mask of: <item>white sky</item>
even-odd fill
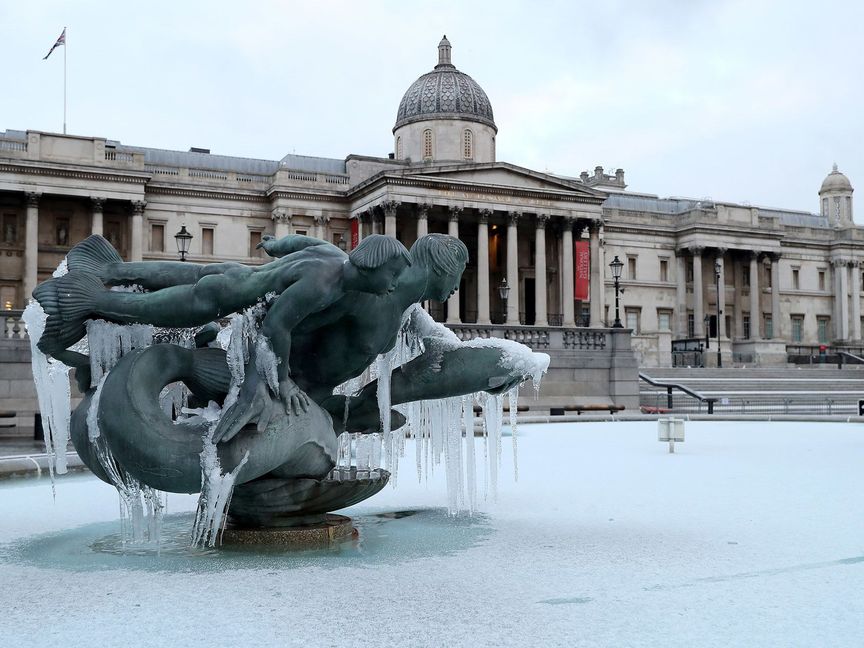
[[[499,129],[497,159],[543,171],[575,176],[598,165],[625,168],[631,190],[817,211],[819,185],[835,161],[857,186],[864,186],[864,51],[864,3],[786,1],[504,2],[342,2],[224,2],[80,2],[0,0],[0,58],[3,62],[0,129],[62,130],[63,49],[42,60],[64,26],[68,27],[68,131],[74,134],[103,136],[126,144],[184,150],[196,145],[226,155],[279,159],[287,153],[343,158],[350,153],[385,155],[393,149],[391,132],[400,98],[412,82],[437,62],[437,42],[445,32],[453,45],[453,63],[480,83],[490,97]]]

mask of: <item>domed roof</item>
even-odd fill
[[[836,164],[834,164],[832,171],[824,180],[820,189],[820,193],[826,191],[854,191],[849,180],[843,173],[839,172]]]
[[[431,119],[463,119],[479,122],[490,126],[497,131],[490,102],[485,92],[470,76],[459,71],[450,61],[450,44],[445,35],[438,47],[439,51],[439,62],[432,71],[422,76],[413,83],[405,93],[400,103],[394,130],[413,122]]]

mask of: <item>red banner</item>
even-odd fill
[[[575,276],[574,289],[574,299],[585,301],[589,299],[590,281],[590,250],[588,241],[576,241],[574,244],[574,272]]]
[[[351,241],[350,250],[356,248],[359,243],[359,218],[355,218],[350,220],[351,226]]]

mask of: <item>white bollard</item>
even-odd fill
[[[675,441],[684,442],[685,438],[684,420],[676,418],[660,418],[658,421],[658,440],[662,442],[668,442],[669,446],[669,453],[674,453],[674,445]]]

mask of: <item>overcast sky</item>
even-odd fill
[[[385,156],[393,148],[391,131],[400,99],[411,83],[437,63],[437,43],[445,32],[453,45],[453,63],[484,87],[495,111],[498,159],[541,171],[575,176],[598,165],[625,168],[630,190],[817,211],[819,184],[835,161],[855,186],[864,187],[864,3],[787,1],[525,2],[341,2],[223,2],[84,2],[0,0],[0,58],[3,62],[0,129],[62,131],[63,50],[42,61],[64,26],[68,28],[68,132],[100,136],[134,145],[184,150],[197,145],[221,154],[277,160],[287,153],[343,158],[350,153]]]

